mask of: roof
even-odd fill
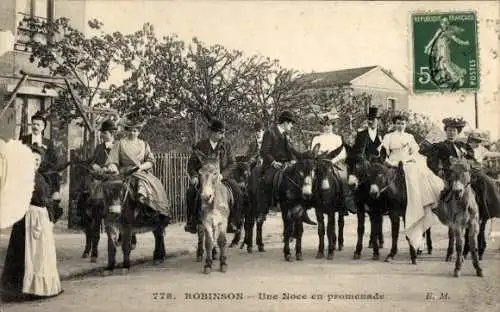
[[[330,86],[335,85],[346,85],[356,78],[376,68],[378,66],[367,66],[369,67],[364,67],[347,69],[334,71],[316,73],[316,72],[305,74],[298,78],[298,81],[307,85],[316,85],[314,86],[326,85]]]
[[[375,65],[374,66],[370,66],[346,69],[333,71],[323,72],[316,72],[305,74],[298,78],[298,83],[303,84],[305,88],[311,88],[336,86],[349,85],[355,79],[379,67],[383,73],[384,73],[392,79],[406,90],[408,90],[408,88],[398,80],[388,71],[379,66]]]

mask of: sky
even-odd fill
[[[411,63],[410,44],[411,40],[410,13],[418,11],[457,11],[476,10],[479,20],[478,31],[479,37],[481,88],[478,93],[479,113],[479,128],[489,130],[493,138],[500,137],[500,67],[496,53],[500,54],[499,48],[500,28],[499,20],[500,1],[425,1],[357,2],[245,1],[118,1],[91,0],[86,2],[86,18],[96,18],[104,23],[104,31],[136,32],[146,21],[152,23],[158,35],[176,34],[188,43],[194,35],[207,44],[220,44],[230,49],[238,49],[249,55],[255,53],[278,59],[283,66],[305,72],[318,72],[374,65],[379,65],[393,72],[394,76],[411,89]],[[452,93],[410,95],[410,107],[413,111],[426,114],[439,123],[443,117],[461,115],[474,127],[474,94]],[[124,77],[120,72],[113,76],[114,83]]]

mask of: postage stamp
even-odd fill
[[[415,13],[411,15],[412,32],[413,82],[413,92],[458,91],[477,91],[480,85],[477,34],[477,18],[475,12],[430,12],[428,13]]]

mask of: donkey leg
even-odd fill
[[[234,235],[233,239],[230,244],[229,247],[230,248],[232,248],[238,245],[239,241],[241,240],[241,236],[242,232],[243,223],[239,224],[238,223],[238,227],[235,234]]]
[[[464,237],[464,241],[463,254],[464,259],[467,259],[468,254],[470,250],[469,241],[468,236],[469,238],[469,229],[468,227],[465,231]]]
[[[285,260],[290,262],[292,261],[290,249],[290,238],[292,234],[291,232],[292,230],[292,223],[291,225],[292,220],[286,219],[284,217],[284,229],[283,233],[284,241],[284,247],[283,251],[285,259]]]
[[[198,229],[198,233],[197,238],[198,236],[197,251],[196,260],[197,262],[201,262],[203,259],[204,246],[203,245],[204,235],[204,231],[202,226],[198,226],[197,231]]]
[[[263,240],[263,227],[264,219],[263,217],[259,217],[259,218],[256,225],[256,243],[258,247],[258,251],[261,252],[265,252],[265,250]]]
[[[483,271],[481,267],[480,266],[478,254],[478,249],[476,244],[476,240],[478,236],[479,228],[480,227],[477,221],[478,220],[471,220],[469,223],[469,236],[466,238],[469,242],[470,250],[472,255],[473,265],[476,271],[476,275],[480,277],[483,277]]]
[[[456,249],[457,257],[455,265],[454,274],[455,277],[459,277],[462,267],[463,260],[463,256],[462,251],[463,253],[463,243],[464,231],[463,229],[455,228],[454,231],[453,230],[456,242]]]
[[[219,226],[219,228],[216,234],[217,236],[217,244],[219,248],[219,252],[220,254],[219,258],[220,262],[220,271],[224,273],[227,271],[227,264],[226,245],[227,241],[226,237],[226,233]]]
[[[114,237],[115,235],[116,234],[111,231],[113,230],[108,229],[107,231],[108,245],[107,243],[108,255],[108,264],[106,268],[104,269],[107,271],[112,271],[115,269],[116,265],[116,249],[115,240],[118,239]]]
[[[429,228],[425,233],[426,237],[426,241],[427,249],[428,254],[431,255],[432,253],[433,248],[432,243],[431,232],[431,228]]]
[[[410,251],[410,256],[412,264],[416,265],[417,263],[417,251],[415,247],[413,246],[407,236],[406,239],[407,239]]]
[[[295,246],[296,256],[296,260],[300,261],[303,260],[302,251],[302,242],[303,228],[303,224],[302,219],[295,221],[295,229],[297,237],[296,239]]]
[[[166,255],[166,253],[164,241],[164,228],[162,227],[157,227],[157,228],[153,230],[153,233],[155,241],[155,247],[153,257],[153,264],[157,265],[158,264],[163,263]]]
[[[334,256],[334,251],[336,247],[336,241],[337,241],[335,225],[335,213],[332,213],[328,215],[327,224],[327,233],[329,246],[328,247],[328,252],[327,259],[329,260],[333,260]]]
[[[316,257],[317,259],[324,258],[325,254],[324,253],[324,240],[325,232],[324,217],[323,213],[322,213],[315,208],[316,217],[318,225],[318,227],[317,231],[319,240],[318,245],[318,249]]]
[[[204,271],[202,271],[206,274],[210,274],[212,269],[213,258],[212,257],[212,253],[214,246],[214,242],[213,229],[211,225],[205,224],[204,226],[205,248],[205,258]]]
[[[486,219],[482,219],[484,220],[481,220],[479,225],[478,242],[478,248],[479,260],[481,260],[483,259],[483,255],[486,249],[487,245],[485,234],[486,224],[488,220]]]
[[[448,244],[447,253],[445,260],[446,262],[450,262],[452,260],[453,250],[453,249],[455,245],[455,236],[453,231],[451,227],[449,227],[448,230],[448,236],[449,240]]]
[[[339,213],[338,216],[338,251],[340,251],[343,249],[344,243],[344,224],[345,224],[344,220],[345,216],[344,217],[343,213]]]
[[[373,210],[372,210],[369,215],[371,226],[370,239],[372,242],[373,254],[372,259],[375,260],[379,260],[380,256],[379,251],[379,227],[381,220],[381,215],[377,212]]]
[[[250,215],[245,218],[244,229],[245,227],[245,232],[244,241],[241,246],[242,249],[245,243],[247,246],[247,252],[252,254],[253,250],[253,229],[255,221],[255,217],[252,215]]]
[[[378,236],[379,248],[382,249],[384,248],[384,244],[383,229],[383,215],[380,215],[378,226]]]
[[[85,237],[85,245],[84,250],[82,254],[81,258],[88,258],[91,250],[92,242],[92,225],[90,224],[88,225],[86,225],[85,232],[84,231]]]
[[[391,229],[391,239],[392,237],[391,245],[391,249],[385,260],[385,262],[391,262],[394,258],[396,255],[398,251],[398,242],[400,226],[400,217],[391,213],[390,215]]]
[[[122,240],[121,243],[123,255],[123,268],[127,270],[130,268],[130,261],[131,245],[132,227],[128,225],[122,227],[122,231],[121,232],[122,236]]]
[[[365,211],[364,204],[358,204],[357,211],[357,241],[356,248],[354,254],[353,259],[360,259],[361,257],[362,248],[363,244],[363,238],[365,230]]]

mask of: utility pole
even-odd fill
[[[478,109],[478,103],[477,92],[474,92],[474,96],[475,110],[475,128],[478,129],[479,127]]]

